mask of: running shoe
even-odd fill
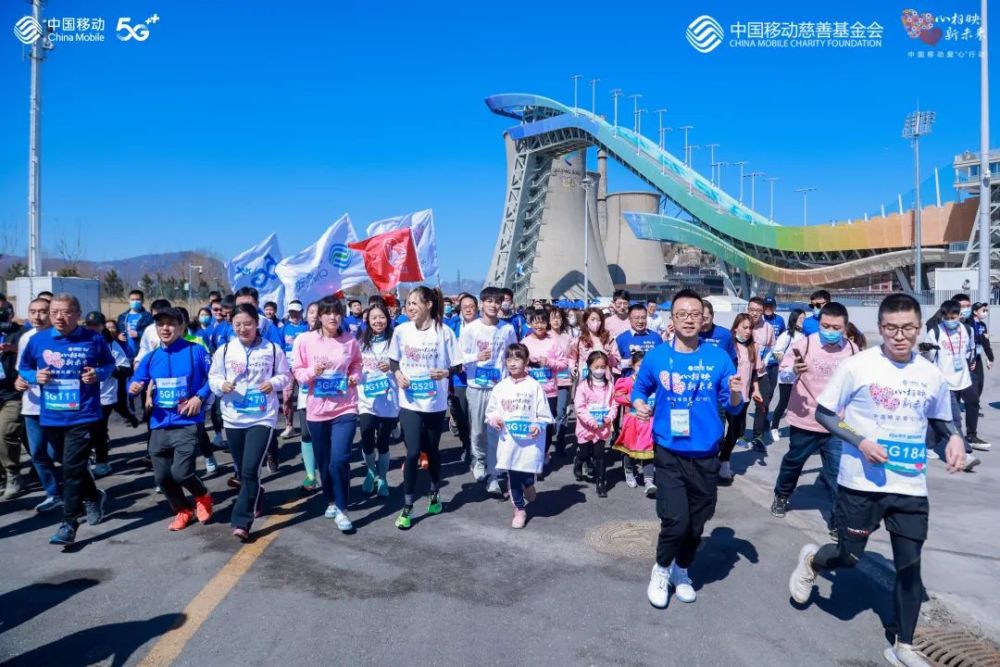
[[[741,437],[736,440],[735,446],[740,449],[746,449],[750,447],[749,442],[745,439]]]
[[[49,544],[60,545],[70,545],[74,543],[77,530],[77,526],[73,523],[67,522],[63,522],[59,527],[56,532],[49,540]]]
[[[648,498],[654,498],[656,495],[657,489],[655,485],[651,479],[646,481],[645,486],[645,496]]]
[[[757,452],[766,453],[767,449],[765,444],[761,438],[755,438],[750,441],[750,445],[753,450]]]
[[[991,443],[985,441],[975,435],[970,435],[967,439],[968,444],[975,450],[982,451],[990,451],[991,447]]]
[[[169,525],[168,529],[171,531],[179,531],[184,529],[193,521],[194,515],[191,510],[183,509],[178,511],[173,521]]]
[[[335,504],[330,503],[324,513],[324,517],[328,519],[335,519],[338,513],[338,510]]]
[[[770,511],[772,515],[777,518],[785,518],[788,502],[788,498],[780,495],[775,495],[774,499],[771,506]]]
[[[247,529],[241,528],[234,528],[232,531],[232,535],[242,542],[249,542],[249,533]]]
[[[631,465],[624,465],[624,474],[626,485],[630,488],[637,488],[637,482],[634,470],[633,470]]]
[[[320,487],[320,481],[313,476],[306,476],[301,485],[304,490],[308,492],[317,491]]]
[[[777,428],[772,428],[770,431],[770,435],[773,442],[778,442],[780,439],[780,430]]]
[[[441,501],[439,492],[435,492],[430,495],[429,504],[427,510],[427,514],[432,515],[440,514],[443,510],[443,506]]]
[[[647,589],[647,598],[650,604],[656,608],[665,609],[668,605],[669,568],[661,568],[658,564],[654,563],[652,569],[650,580]]]
[[[573,471],[575,480],[579,482],[584,481],[583,466],[583,462],[579,459],[575,459],[573,465]]]
[[[480,483],[486,480],[487,475],[486,474],[485,466],[481,463],[477,461],[473,463],[472,468],[472,473],[476,482]]]
[[[979,459],[970,453],[967,453],[963,469],[966,472],[970,472],[977,466],[981,463],[980,459]]]
[[[374,470],[366,467],[366,476],[362,486],[363,493],[371,494],[375,488],[377,477]]]
[[[487,493],[493,495],[502,495],[502,490],[498,480],[495,478],[490,478],[487,488]]]
[[[44,500],[35,506],[35,511],[43,513],[48,512],[61,507],[63,503],[60,497],[47,496]]]
[[[98,463],[93,467],[92,471],[95,478],[103,477],[111,474],[112,470],[110,465],[107,463]]]
[[[104,504],[106,500],[106,493],[102,490],[98,489],[98,498],[95,500],[85,500],[84,505],[87,524],[92,526],[100,523],[104,517]]]
[[[279,468],[278,463],[276,456],[272,455],[266,455],[266,463],[268,470],[272,473],[277,473]]]
[[[897,667],[931,667],[931,663],[926,660],[922,654],[909,644],[904,644],[897,641],[895,646],[886,648],[883,653],[884,656],[889,663]]]
[[[11,500],[23,494],[24,492],[20,476],[16,475],[10,475],[7,480],[3,495],[3,500]]]
[[[211,518],[213,511],[213,503],[210,494],[206,494],[202,496],[195,497],[195,514],[199,522],[203,524],[207,523]]]
[[[796,567],[790,577],[789,582],[789,591],[793,601],[804,605],[809,601],[816,577],[816,573],[812,566],[812,559],[820,548],[815,544],[807,544],[801,548]]]
[[[603,480],[598,480],[596,483],[596,490],[598,498],[607,498],[607,491],[606,482]]]
[[[241,482],[237,476],[234,475],[227,479],[227,487],[234,489],[239,489],[241,486]]]
[[[206,474],[211,475],[216,472],[218,466],[216,461],[213,456],[209,456],[205,458]]]
[[[217,432],[214,438],[212,443],[214,448],[219,449],[223,449],[225,448],[221,432]]]
[[[346,513],[336,507],[336,513],[334,520],[338,528],[342,532],[348,532],[354,529],[353,524]]]
[[[411,508],[404,507],[395,521],[395,525],[398,529],[405,530],[411,528]]]
[[[675,562],[670,569],[669,582],[675,591],[675,596],[680,602],[689,603],[695,602],[696,594],[686,568],[679,568]]]
[[[513,517],[511,527],[515,529],[522,529],[526,524],[526,511],[522,509],[515,508]]]
[[[286,439],[290,438],[294,436],[294,428],[290,425],[289,425],[281,432],[279,437]]]

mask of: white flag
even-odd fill
[[[425,280],[429,281],[438,277],[438,257],[432,210],[429,209],[371,223],[366,230],[369,237],[403,228],[411,228],[422,273]]]
[[[250,286],[258,289],[260,305],[268,301],[277,302],[279,314],[284,312],[284,286],[275,271],[281,256],[277,235],[273,233],[264,240],[234,257],[225,264],[232,292],[237,291],[240,287]]]
[[[292,256],[283,259],[274,270],[285,286],[285,293],[288,300],[300,300],[304,305],[347,288],[366,282],[368,278],[362,254],[350,249],[347,244],[357,241],[349,216],[345,213],[312,245]]]

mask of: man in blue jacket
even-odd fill
[[[647,328],[647,311],[645,306],[641,304],[634,304],[629,307],[628,316],[630,323],[630,328],[617,336],[615,340],[621,360],[622,376],[627,377],[632,374],[631,361],[632,352],[640,351],[646,353],[663,343],[662,337]]]
[[[737,352],[731,331],[714,323],[714,308],[710,301],[703,299],[702,303],[703,307],[701,328],[698,335],[700,341],[714,346],[722,350],[736,363],[737,357]]]
[[[122,345],[129,359],[134,359],[138,353],[139,343],[146,328],[154,322],[152,316],[144,307],[144,293],[140,290],[132,290],[129,294],[129,309],[118,316],[117,321],[118,340]]]
[[[719,413],[720,406],[731,414],[739,414],[743,404],[743,387],[733,362],[726,353],[713,346],[700,344],[703,304],[697,293],[684,288],[672,298],[671,316],[675,331],[674,342],[658,347],[646,355],[635,379],[631,399],[638,419],[653,419],[655,482],[657,490],[657,513],[661,521],[656,557],[647,591],[648,600],[654,607],[665,608],[668,603],[668,586],[672,586],[681,602],[694,602],[696,595],[687,571],[695,556],[704,527],[715,512],[719,466],[718,452],[723,426]],[[655,413],[648,403],[650,396],[654,397]]]
[[[831,301],[831,297],[830,292],[824,289],[820,289],[813,292],[810,296],[809,302],[812,314],[803,320],[802,329],[804,335],[808,336],[814,333],[818,333],[820,329],[819,323],[820,313],[823,307]]]
[[[21,359],[18,373],[29,384],[38,384],[41,388],[40,422],[46,439],[56,451],[62,451],[63,493],[63,522],[49,541],[53,544],[70,546],[75,540],[79,516],[85,513],[88,525],[95,525],[103,519],[103,508],[106,494],[97,488],[89,468],[92,445],[90,434],[94,424],[102,419],[100,396],[101,383],[112,375],[116,364],[110,350],[102,335],[80,326],[81,307],[77,298],[70,294],[55,294],[50,303],[50,316],[53,327],[39,332],[29,340]]]
[[[169,528],[173,531],[181,530],[191,523],[195,515],[202,524],[211,519],[212,501],[207,489],[196,473],[196,457],[198,452],[199,426],[204,420],[204,406],[211,393],[208,381],[209,357],[203,345],[184,340],[184,316],[176,309],[170,308],[156,313],[155,324],[160,343],[156,349],[141,359],[129,388],[131,394],[138,395],[152,382],[149,450],[156,482],[176,514]],[[193,505],[185,495],[185,489],[195,497]]]

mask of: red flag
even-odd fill
[[[366,271],[377,288],[383,292],[393,289],[401,282],[421,282],[423,278],[412,233],[409,228],[402,228],[397,230],[377,235],[355,243],[347,244],[351,249],[360,251],[363,255]]]

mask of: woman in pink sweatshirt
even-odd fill
[[[601,351],[592,351],[586,361],[587,377],[578,384],[574,401],[576,416],[576,434],[578,445],[577,456],[574,462],[574,474],[577,481],[583,481],[583,463],[588,460],[592,461],[598,497],[606,497],[606,486],[605,473],[606,469],[605,450],[606,445],[611,436],[611,426],[615,418],[616,408],[613,404],[613,386],[611,381],[608,355]]]
[[[300,334],[296,342],[292,370],[297,381],[308,390],[306,405],[307,421],[324,493],[329,503],[324,516],[335,520],[338,528],[345,532],[352,530],[353,525],[346,513],[349,501],[350,473],[350,451],[358,421],[358,406],[357,385],[361,372],[361,353],[358,341],[342,327],[344,312],[340,301],[331,297],[325,297],[316,304],[320,325],[317,330]]]
[[[567,370],[568,366],[562,340],[550,331],[548,312],[543,308],[529,308],[525,316],[533,332],[520,341],[528,348],[530,354],[528,372],[542,387],[548,402],[550,411],[553,415],[557,413],[559,388],[557,383],[559,372]],[[547,464],[555,429],[554,423],[549,423],[546,428],[545,445],[544,450]]]

